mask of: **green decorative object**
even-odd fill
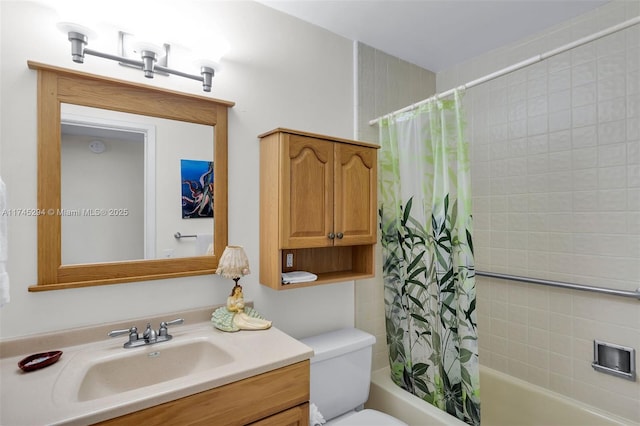
[[[384,117],[379,123],[381,144],[379,170],[381,237],[387,337],[392,380],[399,386],[428,402],[472,425],[480,425],[480,401],[474,258],[473,254],[469,156],[461,110],[461,92],[455,91],[453,100],[434,100],[413,111]]]

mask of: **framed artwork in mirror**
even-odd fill
[[[181,182],[182,188],[181,201],[182,219],[203,218],[214,218],[214,161],[191,160],[183,159],[180,161],[181,167]]]

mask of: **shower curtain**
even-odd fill
[[[397,385],[470,424],[480,424],[479,376],[477,340],[475,282],[473,251],[470,185],[470,163],[461,108],[462,91],[455,91],[453,99],[432,101],[413,111],[386,116],[379,122],[380,136],[379,189],[386,325],[392,379]]]

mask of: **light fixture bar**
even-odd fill
[[[88,36],[74,30],[67,33],[72,46],[72,58],[75,63],[84,63],[84,56],[89,55],[111,60],[126,64],[141,69],[147,78],[153,78],[156,72],[162,72],[202,82],[204,92],[211,92],[212,79],[215,74],[215,70],[211,67],[207,66],[202,66],[200,75],[191,74],[176,70],[160,65],[156,64],[157,58],[157,54],[150,50],[141,50],[141,60],[136,60],[122,56],[110,54],[90,49],[85,47],[88,42]]]
[[[103,58],[125,63],[136,67],[142,69],[143,67],[143,60],[135,60],[121,56],[111,54],[97,51],[92,49],[84,48],[83,52],[83,56],[85,55],[89,55]],[[75,61],[73,62],[84,63],[83,62]]]

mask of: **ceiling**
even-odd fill
[[[359,41],[384,52],[435,72],[442,71],[484,53],[538,33],[548,28],[608,3],[609,0],[387,0],[258,0],[265,5],[326,29],[349,39]]]

